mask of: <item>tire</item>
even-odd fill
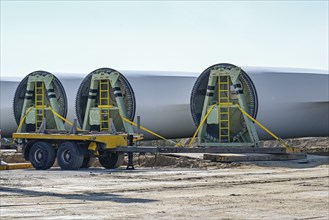
[[[92,166],[95,162],[96,158],[90,155],[85,155],[83,161],[83,162],[80,168],[88,168]]]
[[[119,167],[123,164],[124,160],[124,153],[116,153],[110,152],[106,152],[102,154],[98,157],[100,163],[104,168],[109,169],[114,169]]]
[[[37,141],[39,142],[34,143],[31,148],[29,152],[29,159],[33,167],[38,170],[46,170],[50,168],[54,164],[55,158],[55,151],[53,147],[49,143],[45,142]]]
[[[84,155],[81,155],[79,152],[78,146],[76,143],[72,142],[65,142],[60,145],[58,150],[57,153],[57,161],[62,170],[72,170],[79,169],[82,165],[84,157]]]

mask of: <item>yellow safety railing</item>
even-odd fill
[[[140,129],[144,130],[142,131],[146,131],[146,132],[151,134],[161,139],[169,142],[173,144],[175,144],[175,146],[182,146],[178,143],[177,143],[174,141],[167,139],[160,135],[142,126],[140,126]],[[126,118],[122,116],[120,117],[126,122],[136,127],[138,127],[138,125],[134,122],[133,122]]]

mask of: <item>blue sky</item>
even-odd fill
[[[54,72],[88,73],[100,67],[131,70],[163,70],[194,71],[201,72],[209,66],[216,63],[227,62],[240,66],[268,66],[328,69],[328,1],[233,1],[167,1],[29,1],[1,1],[1,75],[24,75],[39,69]]]

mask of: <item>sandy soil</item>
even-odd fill
[[[116,170],[105,170],[101,168],[97,168],[74,171],[63,171],[58,168],[53,168],[47,171],[37,171],[33,169],[1,171],[0,186],[0,211],[1,219],[17,219],[21,218],[34,219],[178,219],[325,219],[329,219],[329,172],[328,157],[314,156],[309,156],[308,160],[277,162],[264,162],[242,163],[237,166],[219,169],[215,167],[203,168],[144,168],[140,167],[133,171],[127,171],[123,168]]]

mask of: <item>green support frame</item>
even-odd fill
[[[53,82],[53,75],[35,75],[29,76],[27,84],[25,97],[24,99],[21,117],[21,121],[22,125],[18,127],[18,132],[24,132],[27,124],[35,124],[37,132],[40,127],[41,123],[39,124],[45,117],[52,117],[53,119],[47,121],[47,125],[48,129],[65,130],[64,122],[62,120],[52,113],[51,109],[56,112],[60,111],[59,110],[59,103],[57,102],[56,95],[54,91]],[[33,102],[33,96],[35,100]]]
[[[254,124],[246,115],[242,114],[245,127],[238,132],[232,137],[231,133],[231,128],[234,128],[236,121],[232,121],[232,116],[238,112],[240,112],[236,105],[237,104],[246,111],[248,107],[239,78],[242,70],[238,67],[230,67],[222,66],[211,71],[210,74],[205,98],[200,122],[204,121],[204,123],[200,125],[200,129],[198,133],[198,142],[199,146],[205,146],[209,147],[216,146],[230,146],[234,147],[241,146],[258,146],[259,139]],[[207,128],[211,124],[217,124],[219,132],[217,140],[209,140],[206,138]],[[230,99],[231,86],[234,86],[237,99],[234,100]],[[220,137],[225,135],[226,139]],[[217,100],[215,97],[217,94]],[[226,78],[227,81],[223,80]],[[225,133],[220,133],[224,131]]]
[[[108,129],[104,129],[104,131],[110,132],[110,126],[111,120],[113,113],[116,113],[116,116],[121,117],[127,118],[127,112],[119,82],[120,73],[114,71],[109,73],[105,72],[94,73],[91,80],[88,98],[83,123],[82,130],[89,130],[91,125],[94,124],[99,125],[102,129],[102,123],[109,123]],[[125,121],[121,119],[122,124],[124,132],[130,134],[134,134],[133,128],[130,124]],[[113,91],[114,89],[115,103],[110,103],[110,93],[111,87]],[[96,98],[95,98],[98,92],[99,96],[99,103],[96,103]],[[110,87],[106,88],[105,82],[109,82]]]

